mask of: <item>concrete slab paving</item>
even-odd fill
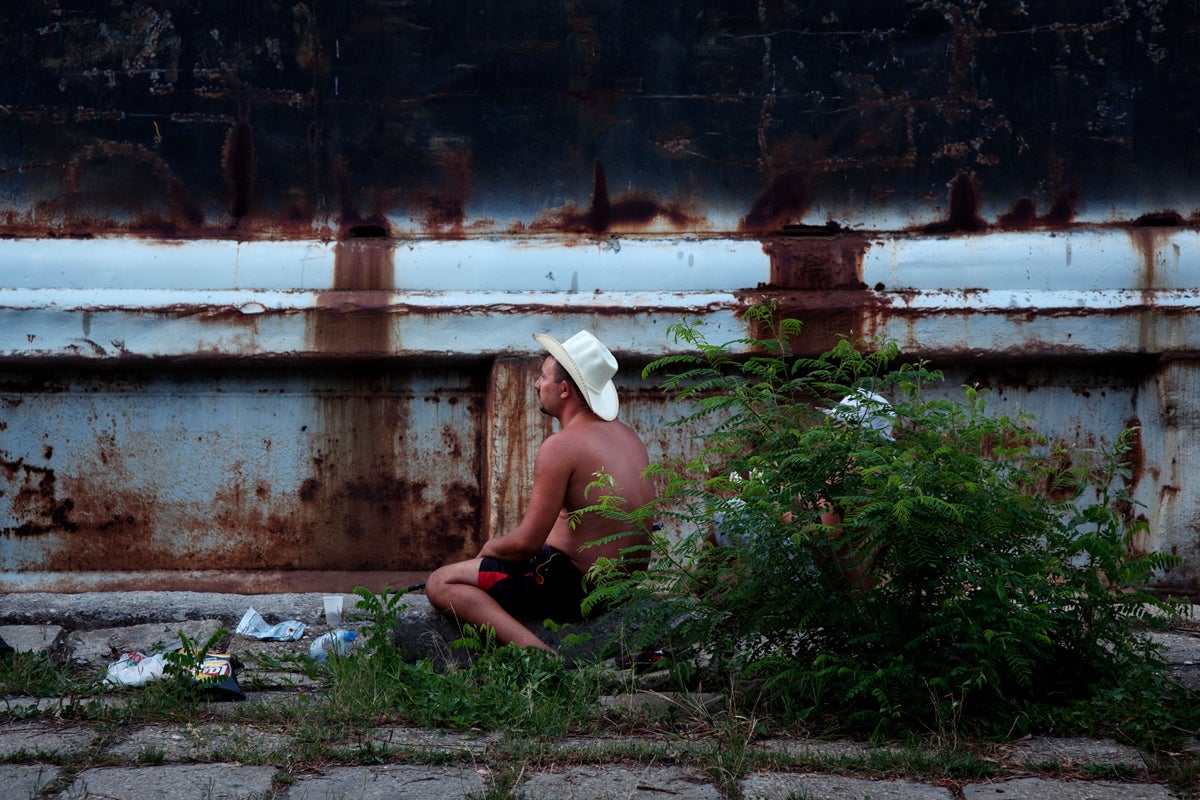
[[[626,694],[599,697],[599,704],[602,710],[627,714],[639,714],[644,713],[657,717],[666,717],[674,714],[689,715],[714,710],[726,701],[722,695],[715,693],[690,693],[638,691]]]
[[[945,788],[902,780],[872,780],[843,776],[800,773],[756,773],[746,777],[740,784],[743,800],[792,800],[799,797],[808,800],[955,800],[952,792]]]
[[[464,733],[434,729],[415,728],[403,726],[386,726],[374,729],[366,740],[374,745],[390,748],[411,749],[432,752],[478,755],[482,754],[491,746],[500,741],[500,733]]]
[[[1065,767],[1093,764],[1114,765],[1139,770],[1146,768],[1144,756],[1138,749],[1107,738],[1092,739],[1073,737],[1055,738],[1032,738],[1012,743],[1006,747],[1012,757],[1021,759],[1025,764],[1035,766],[1050,763]]]
[[[905,753],[905,748],[898,746],[878,745],[842,740],[782,739],[775,738],[753,743],[755,748],[770,753],[777,753],[793,758],[810,760],[815,759],[838,760],[870,757],[874,753],[894,755]]]
[[[1150,639],[1160,646],[1163,658],[1170,665],[1168,673],[1172,679],[1185,687],[1194,691],[1200,691],[1200,639],[1194,632],[1166,631],[1153,631],[1148,634]],[[1196,619],[1196,614],[1194,610],[1191,619]],[[1192,623],[1193,630],[1197,623]]]
[[[687,753],[710,752],[714,741],[708,737],[689,738],[673,736],[640,734],[636,736],[617,734],[603,735],[583,735],[566,737],[552,744],[556,751],[566,753],[582,753],[584,758],[603,760],[607,757],[619,757],[626,753],[654,753],[666,759],[677,759]]]
[[[82,752],[91,748],[100,735],[89,726],[51,721],[39,721],[11,722],[0,726],[0,757],[13,758],[22,754],[34,758],[58,757]]]
[[[14,800],[21,800],[40,797],[42,789],[56,780],[61,770],[52,765],[0,764],[0,787],[3,787],[4,797]]]
[[[694,769],[670,766],[579,765],[566,767],[559,771],[533,773],[516,787],[516,794],[525,800],[624,800],[628,798],[658,798],[669,797],[673,800],[721,800],[722,796],[707,775]]]
[[[41,714],[57,714],[71,707],[90,704],[107,705],[111,698],[37,698],[25,696],[5,696],[0,699],[0,712],[11,715],[16,718],[28,717],[35,712]]]
[[[243,687],[246,698],[242,701],[222,700],[205,701],[201,704],[204,712],[212,716],[225,718],[232,717],[237,718],[244,715],[246,707],[253,705],[264,705],[283,706],[300,702],[304,696],[302,691],[292,690],[267,690],[259,691],[247,690]],[[310,694],[305,702],[321,703],[325,701]]]
[[[69,787],[59,794],[56,800],[75,800],[83,798],[116,798],[134,800],[141,798],[169,798],[173,800],[258,800],[271,794],[276,768],[268,766],[245,766],[233,764],[200,764],[135,767],[107,767],[83,770]]]
[[[1047,780],[1039,778],[1022,778],[967,786],[963,790],[964,800],[1171,800],[1173,796],[1166,785],[1107,782]]]
[[[0,625],[0,638],[18,652],[46,652],[56,648],[64,635],[64,628],[58,625],[46,624],[37,625]]]
[[[75,659],[101,666],[107,666],[123,653],[136,651],[150,654],[157,647],[168,646],[177,642],[181,631],[192,641],[198,645],[205,643],[222,625],[220,619],[204,619],[148,623],[117,627],[73,631],[66,637]]]
[[[335,767],[318,776],[305,776],[284,790],[280,795],[281,800],[392,800],[399,798],[406,800],[454,800],[471,796],[482,796],[486,790],[485,779],[475,768],[468,766],[383,765],[368,767]]]
[[[1149,631],[1146,636],[1161,647],[1161,653],[1167,662],[1191,665],[1200,664],[1200,639],[1193,633],[1174,631]]]
[[[129,728],[120,732],[105,750],[114,757],[136,763],[151,763],[224,760],[233,761],[258,760],[272,753],[286,751],[292,742],[290,736],[254,726],[213,723],[183,725],[153,724]]]

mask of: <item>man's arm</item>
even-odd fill
[[[529,503],[520,524],[507,534],[488,540],[480,550],[479,555],[514,561],[526,559],[535,555],[544,544],[565,505],[573,467],[570,458],[570,441],[560,433],[549,436],[539,448],[534,465],[534,481]]]

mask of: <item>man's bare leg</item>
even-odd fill
[[[460,624],[491,627],[501,644],[513,643],[523,647],[537,647],[554,652],[554,650],[508,613],[489,595],[478,587],[479,558],[442,567],[430,574],[425,587],[425,593],[433,607],[441,613],[454,616]]]

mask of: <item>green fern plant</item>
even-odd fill
[[[648,569],[632,577],[609,573],[602,592],[641,598],[643,646],[668,646],[745,681],[765,707],[814,724],[880,735],[945,727],[1004,734],[1062,721],[1064,709],[1090,708],[1092,724],[1102,724],[1096,700],[1120,688],[1142,699],[1160,663],[1136,627],[1151,616],[1170,615],[1172,606],[1146,590],[1154,574],[1175,562],[1164,554],[1139,554],[1130,546],[1136,529],[1125,461],[1137,431],[1124,431],[1108,449],[1070,451],[1038,434],[1032,418],[989,414],[986,392],[967,386],[958,402],[928,396],[942,376],[923,362],[902,362],[896,343],[843,340],[816,358],[793,357],[788,343],[802,330],[797,320],[777,320],[774,307],[760,304],[748,314],[762,337],[712,345],[694,322],[671,326],[671,335],[690,351],[655,361],[646,368],[685,409],[680,423],[706,429],[699,454],[686,463],[659,466],[665,495],[657,511],[675,535],[654,537]],[[892,439],[820,412],[858,389],[892,396],[897,435]],[[733,545],[718,549],[707,546],[717,513]],[[1164,694],[1165,708],[1182,706]],[[837,510],[840,524],[821,514]]]
[[[207,686],[198,676],[202,675],[207,655],[216,649],[219,642],[229,634],[228,629],[218,628],[204,642],[199,644],[191,639],[180,629],[179,634],[180,648],[163,652],[163,674],[167,680],[168,690],[195,697]]]
[[[406,607],[403,599],[408,590],[397,590],[387,585],[378,596],[365,587],[359,586],[354,588],[353,592],[358,598],[355,602],[355,608],[366,615],[367,623],[363,631],[366,641],[358,648],[370,654],[371,658],[392,659],[400,658],[393,642],[400,615]]]

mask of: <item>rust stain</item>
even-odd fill
[[[339,236],[343,239],[385,237],[391,234],[387,214],[379,208],[365,214],[360,211],[358,204],[359,198],[368,197],[369,193],[357,186],[346,159],[340,155],[333,159],[333,180],[339,205]]]
[[[304,552],[295,552],[292,566],[299,569],[363,569],[382,563],[393,569],[430,569],[473,552],[477,537],[481,500],[478,481],[446,480],[458,470],[448,469],[439,459],[475,459],[481,440],[463,441],[463,435],[478,435],[444,428],[439,432],[447,450],[437,454],[422,451],[421,444],[428,441],[429,432],[411,433],[413,406],[422,399],[388,389],[387,377],[396,374],[377,360],[402,351],[392,334],[392,315],[403,311],[390,305],[395,284],[395,246],[392,240],[378,236],[387,232],[362,223],[355,230],[366,237],[339,241],[335,246],[334,286],[321,294],[309,336],[313,351],[323,357],[371,359],[372,370],[360,376],[356,370],[345,376],[357,390],[318,397],[316,417],[306,423],[311,451],[311,471],[298,486],[298,497],[287,497],[286,508],[299,508],[304,527],[319,534],[305,539]]]
[[[101,502],[98,498],[96,511],[108,514],[104,518],[91,522],[82,522],[71,528],[49,528],[42,533],[61,535],[64,543],[36,565],[36,569],[54,572],[87,572],[105,570],[126,570],[134,566],[152,566],[161,561],[176,569],[194,568],[197,561],[186,553],[182,558],[174,558],[164,550],[164,542],[155,540],[152,527],[145,514],[150,509],[143,499],[126,492],[115,492]],[[92,512],[80,505],[77,509],[80,518]]]
[[[1133,223],[1135,227],[1176,227],[1184,225],[1183,217],[1177,211],[1165,210],[1145,214],[1138,217]]]
[[[160,155],[141,145],[116,142],[100,142],[86,146],[72,157],[63,176],[62,194],[55,199],[41,202],[27,215],[29,222],[43,235],[48,232],[71,236],[87,236],[115,227],[131,234],[188,235],[198,233],[205,225],[204,213],[183,182],[178,179]],[[127,221],[115,224],[109,221],[123,213]]]
[[[610,200],[605,167],[598,159],[594,166],[593,196],[589,208],[582,212],[572,204],[561,210],[540,215],[528,226],[531,231],[557,231],[579,233],[597,233],[613,231],[629,232],[649,229],[660,221],[677,230],[688,230],[702,227],[702,221],[678,204],[661,202],[647,194],[629,193]]]
[[[1142,263],[1140,273],[1142,290],[1153,290],[1160,287],[1157,272],[1159,254],[1164,246],[1169,245],[1174,232],[1172,228],[1176,224],[1168,221],[1179,218],[1173,211],[1154,215],[1149,223],[1124,229],[1141,257]]]
[[[1042,224],[1047,227],[1063,227],[1071,224],[1078,212],[1077,206],[1079,191],[1073,187],[1061,192],[1055,199],[1047,213],[1042,218]]]
[[[989,225],[979,216],[980,198],[980,187],[974,175],[965,172],[957,175],[949,186],[949,213],[947,219],[925,225],[922,229],[926,233],[975,232],[985,230]]]
[[[1036,205],[1032,199],[1027,197],[1023,197],[1015,201],[1009,211],[999,216],[997,222],[999,227],[1009,230],[1027,230],[1037,227],[1039,220],[1036,210]]]
[[[758,289],[814,290],[861,290],[867,288],[862,279],[864,257],[871,245],[867,239],[854,235],[847,236],[795,238],[789,237],[772,237],[763,241],[763,249],[770,262],[770,283]]]
[[[794,292],[773,292],[768,296],[776,303],[777,317],[798,319],[802,324],[801,333],[790,342],[793,352],[803,356],[815,356],[830,350],[843,338],[847,336],[869,342],[874,336],[876,318],[880,310],[888,306],[888,302],[871,292],[850,290],[815,293],[806,291]],[[747,293],[746,302],[764,299],[765,295],[753,296]],[[754,331],[760,335],[766,331]]]
[[[44,517],[36,533],[57,543],[34,568],[53,572],[64,571],[126,570],[144,564],[151,565],[159,559],[173,560],[163,542],[155,539],[155,520],[160,511],[159,500],[153,493],[132,488],[145,483],[132,480],[123,452],[108,434],[97,431],[92,455],[72,464],[72,475],[65,474],[44,486],[46,507],[62,509],[67,513]],[[195,567],[194,562],[180,561],[182,568]],[[36,517],[25,523],[37,525]]]
[[[334,355],[364,357],[390,355],[394,350],[391,331],[391,317],[388,307],[395,284],[395,243],[388,239],[370,237],[338,241],[335,245],[333,287],[320,293],[309,336],[311,349],[320,356]],[[360,231],[375,233],[374,229],[360,227]]]
[[[229,212],[237,221],[249,213],[253,188],[255,180],[255,148],[252,128],[246,119],[245,102],[239,104],[240,118],[230,129],[223,147],[223,162],[226,182],[230,190]]]
[[[423,221],[427,231],[441,233],[461,233],[466,219],[466,208],[472,192],[474,182],[472,172],[472,152],[468,142],[439,139],[432,144],[430,151],[432,165],[440,179],[435,187],[426,190],[423,200],[424,209]]]
[[[756,199],[747,215],[739,221],[739,231],[746,233],[758,233],[779,231],[784,225],[799,221],[811,205],[809,178],[806,173],[794,169],[785,172],[773,179],[765,191]]]
[[[305,479],[301,484],[298,494],[299,500],[303,503],[311,503],[315,501],[321,488],[321,483],[314,478],[309,478]]]
[[[211,500],[200,505],[169,503],[155,491],[153,481],[129,478],[140,462],[125,455],[130,446],[99,434],[92,456],[80,460],[76,475],[57,478],[54,470],[17,459],[0,459],[0,479],[14,495],[13,514],[22,521],[0,534],[41,540],[37,563],[22,564],[22,568],[85,575],[136,570],[192,571],[197,570],[425,571],[474,552],[480,501],[479,486],[451,480],[446,487],[433,482],[447,470],[406,444],[404,407],[411,401],[372,391],[322,400],[322,412],[332,425],[312,431],[313,473],[300,484],[299,497],[278,489],[235,463]],[[392,436],[382,433],[384,426],[401,433]]]
[[[11,528],[0,529],[0,534],[20,537],[33,536],[53,531],[76,531],[80,525],[72,518],[75,503],[69,498],[58,497],[56,472],[52,468],[27,464],[23,458],[16,459],[0,458],[0,474],[11,491],[16,486],[11,503],[13,513],[24,522]]]
[[[527,358],[507,357],[496,359],[490,370],[485,401],[487,428],[483,433],[486,448],[480,480],[486,492],[484,499],[484,526],[488,533],[500,533],[517,526],[532,485],[533,467],[538,444],[553,431],[552,420],[536,411],[536,400],[531,396],[533,383],[539,373],[543,358],[536,356]]]
[[[1026,197],[1018,198],[1006,213],[1000,215],[997,219],[997,226],[1006,230],[1022,230],[1064,228],[1072,224],[1077,213],[1077,205],[1078,192],[1074,189],[1068,189],[1059,194],[1055,199],[1047,213],[1043,215],[1037,214],[1036,205],[1032,198]]]
[[[368,393],[319,399],[319,422],[314,426],[312,474],[301,483],[301,522],[310,532],[302,552],[292,553],[297,569],[364,569],[382,566],[391,569],[431,569],[443,563],[465,557],[475,545],[481,497],[478,485],[438,479],[446,474],[433,455],[420,453],[409,434],[408,398],[395,398],[383,393]]]
[[[778,317],[799,319],[802,324],[801,334],[791,342],[793,350],[801,355],[816,355],[831,349],[845,334],[870,339],[880,310],[891,303],[878,293],[869,291],[862,279],[863,259],[870,246],[868,239],[855,235],[826,237],[773,237],[763,241],[763,248],[770,260],[771,283],[739,292],[739,300],[747,306],[768,297],[776,304]]]

